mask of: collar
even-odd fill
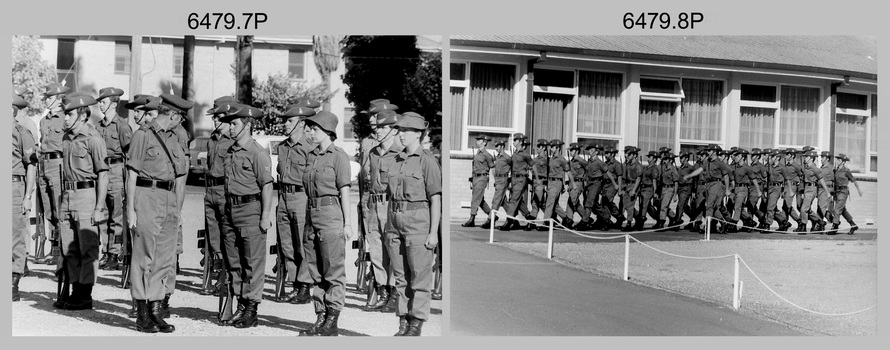
[[[116,115],[110,119],[106,118],[102,118],[99,122],[100,125],[104,127],[106,127],[111,124],[115,123],[116,124],[119,117]]]

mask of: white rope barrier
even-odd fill
[[[767,229],[763,229],[741,225],[739,225],[738,228],[746,228],[763,232],[779,233],[784,234],[790,233],[794,233],[793,231],[789,232],[790,231],[782,231]],[[840,227],[836,230],[832,229],[817,231],[807,231],[807,233],[811,233],[815,234],[818,233],[827,233],[844,230],[847,230],[854,227],[859,228],[859,225],[854,225],[847,227]],[[712,219],[720,222],[726,224],[732,225],[736,225],[736,224],[722,219],[712,218]]]
[[[850,312],[844,313],[828,313],[820,312],[808,309],[800,306],[792,302],[786,298],[780,295],[766,284],[751,268],[740,256],[739,259],[748,271],[768,290],[778,298],[799,309],[808,312],[819,315],[826,316],[847,316],[862,313],[876,308],[876,305],[857,311]]]
[[[688,259],[699,260],[704,260],[721,259],[736,256],[733,254],[717,256],[703,257],[698,257],[686,256],[672,253],[661,250],[653,247],[639,240],[632,236],[630,236],[630,240],[631,239],[644,246],[648,248],[663,254],[675,257]]]

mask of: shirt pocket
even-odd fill
[[[143,167],[144,167],[147,173],[154,175],[161,175],[167,168],[167,163],[168,161],[164,152],[160,147],[154,146],[150,146],[146,151],[146,157],[143,163]]]
[[[425,200],[426,198],[424,179],[419,170],[413,170],[405,173],[403,178],[405,195],[406,200],[413,201]]]

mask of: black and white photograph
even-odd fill
[[[12,35],[13,166],[12,171],[12,336],[442,336],[443,294],[450,293],[442,278],[442,46],[447,37],[432,35]]]
[[[449,170],[451,335],[544,336],[877,336],[878,126],[878,38],[871,36],[812,35],[461,35],[449,36]]]

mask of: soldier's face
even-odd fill
[[[330,137],[325,133],[323,129],[318,126],[313,124],[307,131],[307,135],[312,143],[319,143],[328,139]]]
[[[405,146],[413,145],[415,143],[419,143],[420,139],[421,132],[416,130],[410,129],[399,129],[399,138],[401,143]]]
[[[390,125],[377,125],[375,131],[377,139],[382,142],[392,137],[392,126]]]
[[[299,126],[300,123],[302,122],[299,117],[295,117],[297,118],[289,118],[285,120],[285,129],[288,133],[288,135],[289,135],[296,131]]]
[[[484,147],[484,140],[482,139],[477,139],[475,140],[476,146],[477,148],[481,148]]]
[[[235,118],[229,122],[229,133],[230,137],[234,139],[238,137],[241,133],[245,131],[245,128],[249,125],[243,121],[242,118]]]
[[[111,104],[112,103],[110,98],[104,98],[98,101],[98,102],[100,109],[104,115],[105,114],[106,114]]]
[[[79,120],[80,119],[76,109],[69,111],[65,113],[65,128],[68,130],[72,130],[77,124]]]
[[[50,109],[54,109],[60,106],[61,100],[61,96],[63,95],[54,95],[46,98],[45,100],[47,104],[47,108]]]

